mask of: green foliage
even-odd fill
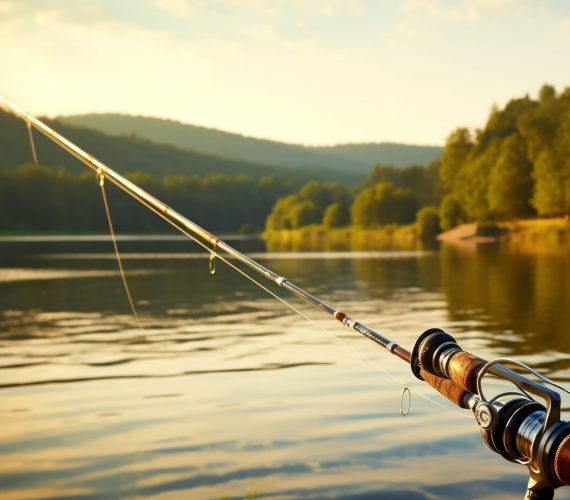
[[[527,95],[524,99],[514,99],[508,102],[502,111],[498,107],[494,107],[484,130],[479,131],[478,139],[476,145],[477,153],[481,152],[488,147],[491,141],[495,139],[503,139],[518,132],[519,122],[520,118],[524,116],[536,108],[537,103],[533,101]]]
[[[374,188],[367,188],[360,191],[357,195],[351,207],[351,221],[353,225],[360,227],[372,227],[379,224],[377,216],[377,211],[378,201],[375,190]]]
[[[444,196],[440,209],[441,226],[445,229],[452,227],[463,220],[463,211],[467,221],[503,220],[534,215],[534,209],[541,215],[559,215],[570,212],[570,88],[558,95],[552,86],[544,85],[540,91],[538,101],[527,97],[512,100],[502,109],[494,107],[484,129],[479,131],[473,136],[465,129],[458,129],[451,134],[444,149],[439,170]]]
[[[26,164],[14,169],[0,169],[0,220],[2,231],[61,231],[70,232],[105,231],[106,227],[100,193],[93,172],[85,171],[80,174],[71,173],[64,167],[54,168],[43,165]],[[215,230],[237,231],[241,227],[249,228],[262,227],[268,214],[276,199],[292,189],[290,181],[273,177],[257,180],[244,175],[232,176],[217,174],[201,178],[193,176],[172,175],[159,178],[144,172],[134,172],[126,176],[157,197],[167,200],[169,204],[199,223]],[[126,232],[167,231],[165,223],[127,195],[121,192],[108,181],[106,186],[114,222],[118,230]]]
[[[278,199],[266,221],[266,228],[270,230],[293,229],[322,222],[325,211],[328,207],[336,203],[346,206],[350,203],[351,196],[349,190],[340,184],[334,183],[321,184],[315,181],[310,181],[299,189],[298,193],[284,197]]]
[[[290,212],[292,207],[294,206],[298,199],[298,195],[290,195],[278,199],[272,209],[266,221],[266,228],[269,230],[273,230],[292,229],[290,218]]]
[[[391,165],[385,165],[379,164],[374,167],[362,184],[362,188],[371,187],[379,183],[387,182],[406,190],[415,198],[420,206],[423,206],[439,202],[439,161],[433,161],[427,167],[415,165],[404,168],[396,168]]]
[[[456,178],[456,186],[454,192],[455,197],[464,210],[470,220],[481,221],[488,219],[490,214],[487,195],[490,174],[496,161],[499,151],[500,143],[500,139],[493,139],[489,146],[479,154],[470,158],[465,162]]]
[[[416,218],[418,233],[421,239],[425,240],[432,239],[441,232],[438,208],[434,206],[422,207],[417,213]]]
[[[407,224],[414,221],[417,209],[423,205],[437,203],[439,194],[438,177],[439,162],[433,162],[427,167],[415,166],[399,169],[389,165],[377,165],[363,182],[360,191],[354,196],[346,187],[334,183],[324,184],[314,181],[308,182],[295,194],[280,198],[274,206],[266,222],[266,228],[270,230],[295,229],[309,225],[320,224],[329,229],[345,226],[351,223],[366,228],[390,224]]]
[[[445,231],[457,226],[467,221],[465,212],[455,198],[450,193],[443,198],[439,208],[439,218],[441,229]]]
[[[519,218],[531,214],[531,209],[529,203],[532,193],[532,165],[527,158],[526,145],[520,136],[512,134],[502,142],[499,155],[489,177],[487,196],[490,211],[499,219]]]
[[[321,212],[330,204],[336,201],[345,202],[349,201],[350,195],[348,189],[344,186],[338,183],[330,183],[322,184],[316,181],[310,181],[300,188],[299,193],[300,199],[313,202]]]
[[[311,201],[302,200],[292,206],[289,215],[291,227],[293,229],[297,229],[304,226],[320,223],[319,212],[316,204]]]
[[[346,206],[339,202],[336,202],[329,205],[325,210],[322,223],[326,228],[336,228],[345,226],[349,224],[350,220],[350,215],[348,210]]]
[[[554,152],[548,151],[543,151],[538,158],[534,167],[534,175],[536,182],[532,203],[540,215],[556,215],[564,213],[567,209],[565,182],[564,173],[560,165],[559,160]]]
[[[406,224],[414,221],[416,212],[418,207],[418,203],[408,191],[402,188],[398,188],[387,182],[377,184],[372,187],[364,189],[358,193],[351,208],[351,219],[353,224],[360,227],[367,228],[379,226],[393,223],[400,224]]]
[[[465,164],[474,145],[472,141],[471,136],[468,130],[464,128],[459,128],[450,134],[447,140],[441,159],[441,163],[439,171],[441,181],[443,188],[447,191],[453,191],[456,187],[456,179]]]
[[[556,91],[554,87],[550,85],[546,84],[544,85],[543,85],[539,92],[539,97],[541,102],[546,102],[555,98],[556,96]]]

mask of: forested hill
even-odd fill
[[[91,154],[121,173],[133,171],[144,171],[159,177],[165,174],[175,174],[204,176],[219,173],[235,175],[244,174],[257,178],[273,175],[291,178],[291,169],[274,165],[256,164],[204,154],[170,145],[156,143],[137,137],[119,137],[105,134],[98,131],[74,126],[55,121],[49,123],[59,132]],[[23,121],[0,109],[0,166],[11,168],[33,161],[26,127]],[[79,161],[44,137],[38,132],[33,132],[39,159],[43,165],[54,166],[66,166],[72,169],[79,168]],[[308,179],[323,177],[349,183],[356,183],[361,176],[330,170],[299,169],[295,169],[294,178],[301,182]]]
[[[237,134],[155,118],[115,114],[87,114],[62,117],[58,119],[72,125],[84,126],[116,135],[135,135],[142,138],[197,151],[206,154],[213,154],[228,158],[234,158],[254,163],[277,165],[291,167],[306,167],[329,168],[366,175],[374,165],[379,163],[400,166],[407,166],[413,164],[426,164],[441,154],[442,148],[434,146],[421,146],[386,143],[352,144],[343,144],[335,146],[309,147],[247,137]]]

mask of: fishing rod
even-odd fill
[[[212,261],[220,250],[277,285],[321,310],[345,326],[368,338],[410,365],[414,376],[428,383],[453,403],[463,409],[471,409],[487,446],[508,460],[527,466],[530,476],[525,499],[553,499],[555,488],[570,484],[570,422],[561,420],[561,392],[570,392],[520,362],[506,358],[487,361],[463,350],[452,336],[438,328],[430,328],[420,335],[411,352],[378,332],[323,301],[239,251],[158,199],[86,152],[41,121],[20,108],[1,95],[0,103],[28,125],[34,160],[37,156],[31,134],[32,127],[96,172],[100,183],[107,178],[125,192],[155,212],[185,234],[209,249]],[[511,383],[515,388],[488,399],[483,390],[483,380],[490,375]],[[521,374],[521,370],[533,376],[537,381]],[[510,370],[507,365],[514,365],[519,371]]]

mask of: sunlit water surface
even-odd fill
[[[176,498],[243,498],[255,493],[256,498],[407,498],[522,498],[528,476],[521,466],[508,463],[485,448],[472,417],[447,403],[427,386],[414,380],[407,365],[295,299],[277,292],[312,320],[313,324],[219,262],[214,277],[208,272],[208,256],[181,238],[125,238],[120,243],[143,329],[138,328],[131,314],[107,237],[54,238],[4,238],[0,243],[0,493],[3,498],[114,498],[137,497]],[[432,251],[397,251],[310,253],[266,253],[261,241],[233,241],[273,270],[409,348],[423,330],[438,325],[453,334],[464,348],[487,358],[509,355],[530,364],[559,382],[570,383],[570,258],[566,248],[538,255],[487,247],[480,250],[444,248]],[[411,387],[411,408],[409,416],[399,414],[403,383]],[[556,498],[570,498],[570,491],[559,491]]]

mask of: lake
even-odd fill
[[[406,364],[303,302],[270,288],[309,318],[304,318],[219,261],[213,277],[208,270],[208,256],[192,243],[180,237],[123,237],[119,243],[142,325],[139,329],[130,311],[108,237],[5,237],[0,240],[0,489],[1,498],[272,498],[521,499],[526,488],[527,472],[522,466],[510,463],[485,448],[471,413],[454,408],[424,383],[415,380]],[[507,355],[529,364],[555,380],[570,385],[570,251],[565,247],[539,253],[495,246],[409,250],[314,252],[267,252],[261,240],[236,239],[230,243],[259,259],[261,263],[409,349],[422,331],[437,325],[455,336],[463,348],[488,359]],[[409,415],[399,413],[404,384],[412,391]],[[570,487],[557,491],[557,498],[570,498]],[[566,399],[564,419],[570,418]]]

